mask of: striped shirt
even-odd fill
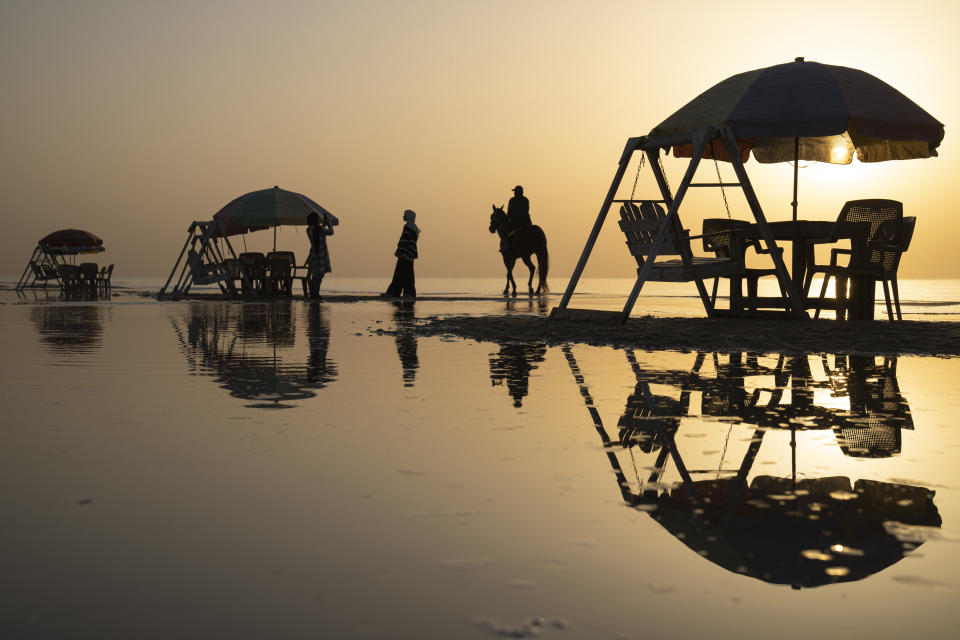
[[[412,227],[405,224],[395,252],[396,257],[412,261],[418,258],[417,246],[418,232]]]

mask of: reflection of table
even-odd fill
[[[851,240],[851,243],[865,242],[870,223],[847,223],[839,225],[830,221],[796,220],[771,222],[767,224],[775,240],[791,241],[792,250],[791,279],[801,294],[808,263],[813,263],[815,246],[845,239]],[[874,315],[875,279],[861,275],[851,275],[850,309],[847,318],[857,320],[872,320]],[[763,238],[758,225],[754,224],[737,231],[745,240],[757,240]]]

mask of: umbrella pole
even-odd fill
[[[274,225],[273,232],[273,251],[276,252],[276,231],[277,227],[275,226]],[[796,218],[796,216],[794,213],[794,218]],[[796,190],[796,185],[795,188]],[[795,197],[796,199],[796,194]]]
[[[793,221],[797,222],[798,198],[798,177],[799,155],[799,149],[800,137],[795,137],[795,148],[793,186],[792,216]]]

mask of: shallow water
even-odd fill
[[[6,365],[0,397],[5,408],[0,440],[3,637],[566,638],[728,637],[952,637],[960,578],[960,444],[955,417],[960,409],[960,359],[706,354],[482,343],[416,336],[409,323],[437,313],[544,313],[546,307],[525,301],[387,303],[164,303],[121,294],[108,303],[31,302],[0,305],[0,342]]]

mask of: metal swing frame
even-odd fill
[[[244,290],[250,290],[250,280],[226,235],[224,225],[218,221],[193,221],[188,229],[188,237],[166,282],[157,295],[158,299],[168,298],[177,299],[188,294],[192,284],[217,284],[222,295],[232,297],[237,295],[234,279],[225,262],[225,251],[220,246],[218,239],[223,241],[224,247],[237,266]],[[168,290],[179,268],[179,274],[172,289]]]
[[[670,229],[680,227],[678,212],[689,187],[741,187],[759,229],[763,242],[773,261],[787,313],[797,318],[809,318],[804,306],[800,291],[789,275],[764,213],[744,167],[734,135],[728,126],[717,127],[707,126],[696,131],[691,135],[692,153],[688,167],[674,195],[671,191],[658,161],[658,155],[663,144],[643,136],[628,139],[612,182],[560,303],[551,314],[552,318],[567,319],[577,317],[576,311],[567,308],[592,251],[634,153],[644,153],[658,185],[663,202],[668,207],[667,216],[659,229],[619,318],[621,323],[626,322],[645,283]],[[723,144],[738,179],[737,183],[693,183],[693,177],[707,149],[715,139]],[[723,315],[722,310],[716,309],[702,281],[707,278],[694,277],[707,316]],[[684,266],[690,266],[692,258],[688,252],[681,254]]]

